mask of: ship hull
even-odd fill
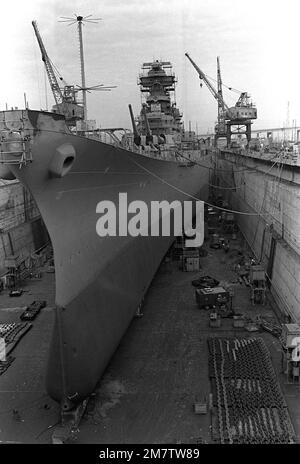
[[[120,193],[127,193],[128,203],[134,200],[143,200],[148,206],[152,200],[188,200],[188,195],[196,195],[203,200],[207,199],[210,158],[206,156],[201,159],[201,163],[208,168],[147,157],[121,148],[73,135],[62,129],[62,124],[41,113],[27,111],[26,115],[31,125],[35,128],[31,150],[33,161],[20,169],[13,165],[9,168],[23,184],[28,187],[36,201],[48,230],[53,245],[56,277],[56,313],[47,371],[47,390],[54,399],[63,403],[65,408],[87,397],[94,389],[132,319],[162,259],[173,241],[173,237],[132,237],[128,236],[100,237],[96,232],[96,223],[99,216],[96,212],[97,203],[106,199],[118,204]],[[67,174],[61,177],[53,176],[53,159],[57,154],[70,149],[76,156]]]

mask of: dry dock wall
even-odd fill
[[[223,188],[215,189],[215,193],[220,192],[228,201],[233,209],[251,214],[249,215],[236,215],[241,230],[257,258],[264,264],[270,283],[270,289],[279,307],[291,316],[293,320],[300,322],[300,167],[269,160],[233,153],[229,151],[223,151],[216,154],[214,163],[216,176],[214,183]]]
[[[37,207],[29,193],[18,181],[0,182],[0,273],[5,272],[4,261],[8,256],[15,255],[26,257],[49,241],[49,238],[45,227],[42,221]]]

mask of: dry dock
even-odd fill
[[[295,160],[285,159],[283,152],[280,157],[271,154],[263,156],[259,153],[252,152],[244,154],[223,149],[215,159],[217,170],[218,193],[222,193],[223,197],[227,199],[232,208],[250,214],[237,216],[240,228],[254,252],[258,260],[263,264],[271,282],[271,292],[277,303],[296,322],[300,321],[299,311],[300,297],[300,231],[299,198],[300,170],[299,159]]]
[[[285,399],[295,433],[295,441],[300,441],[300,384],[286,385],[286,376],[282,373],[281,356],[282,351],[280,341],[268,332],[250,333],[241,328],[233,328],[232,319],[222,319],[221,328],[209,328],[208,310],[198,310],[191,281],[198,275],[210,275],[221,281],[230,283],[234,290],[233,305],[238,312],[253,317],[259,315],[276,322],[276,316],[268,301],[265,306],[251,304],[248,287],[238,281],[233,266],[233,249],[246,250],[244,242],[239,238],[230,244],[231,249],[226,255],[223,250],[210,249],[207,242],[208,256],[201,258],[202,269],[198,272],[184,272],[178,268],[178,261],[164,262],[155,276],[142,308],[143,316],[135,318],[129,327],[88,405],[86,412],[73,438],[78,443],[91,443],[106,444],[111,443],[194,444],[219,442],[216,421],[217,409],[209,409],[209,396],[212,390],[208,366],[209,353],[207,340],[211,337],[229,338],[234,337],[251,338],[260,337],[265,341]],[[5,373],[0,376],[0,442],[51,443],[53,431],[59,420],[59,407],[46,394],[44,388],[45,365],[53,318],[54,292],[54,275],[48,273],[44,267],[42,280],[27,281],[23,295],[15,299],[1,293],[0,323],[18,321],[24,306],[36,299],[47,299],[47,305],[33,322],[33,327],[21,340],[12,353],[15,359]],[[194,403],[207,403],[207,414],[195,414]]]

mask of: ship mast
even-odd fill
[[[97,24],[102,18],[91,18],[92,15],[83,16],[75,14],[74,17],[61,17],[62,19],[58,22],[65,22],[70,23],[67,25],[72,25],[77,23],[78,27],[79,44],[80,54],[81,83],[81,86],[77,86],[79,91],[82,91],[83,102],[83,121],[86,122],[87,120],[87,100],[86,95],[87,91],[109,91],[117,86],[105,86],[101,84],[89,87],[86,86],[85,75],[84,55],[83,42],[82,26],[86,23],[93,23]]]
[[[84,111],[83,120],[86,121],[87,119],[87,114],[86,89],[85,77],[84,58],[83,44],[82,31],[82,25],[83,17],[81,16],[77,16],[78,32],[79,36],[80,54],[81,77],[81,82],[83,101],[83,107]]]

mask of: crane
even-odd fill
[[[44,63],[46,70],[51,89],[55,100],[56,105],[62,103],[63,99],[63,95],[54,72],[52,65],[46,50],[42,39],[38,29],[36,21],[32,21],[32,25],[39,45],[42,56],[42,60]]]
[[[225,110],[229,111],[229,107],[226,104],[223,99],[222,92],[218,92],[210,82],[206,76],[192,59],[187,52],[185,55],[189,60],[192,64],[198,73],[199,77],[199,79],[203,80],[214,97],[218,102],[218,103],[222,108],[225,112]]]
[[[220,62],[219,57],[217,57],[217,74],[218,94],[219,98],[218,99],[218,123],[217,130],[215,130],[219,133],[225,133],[226,129],[226,112],[224,98],[223,100],[222,81],[221,75]]]
[[[39,31],[37,25],[36,21],[32,21],[32,25],[36,36],[41,53],[50,85],[54,97],[55,103],[53,107],[53,111],[64,115],[69,125],[75,125],[77,120],[83,119],[84,112],[83,107],[77,104],[75,95],[76,89],[71,85],[65,85],[62,91],[59,85],[50,59],[48,55],[41,36]]]
[[[219,56],[217,59],[217,71],[218,91],[217,91],[203,72],[187,53],[184,53],[198,73],[200,80],[203,80],[218,103],[218,123],[215,129],[215,140],[221,137],[226,137],[228,146],[230,146],[232,134],[246,134],[248,144],[251,139],[251,120],[257,118],[257,112],[256,108],[249,100],[249,96],[246,92],[242,92],[235,106],[230,108],[224,101],[222,90],[222,83]],[[236,129],[232,129],[233,125]]]

